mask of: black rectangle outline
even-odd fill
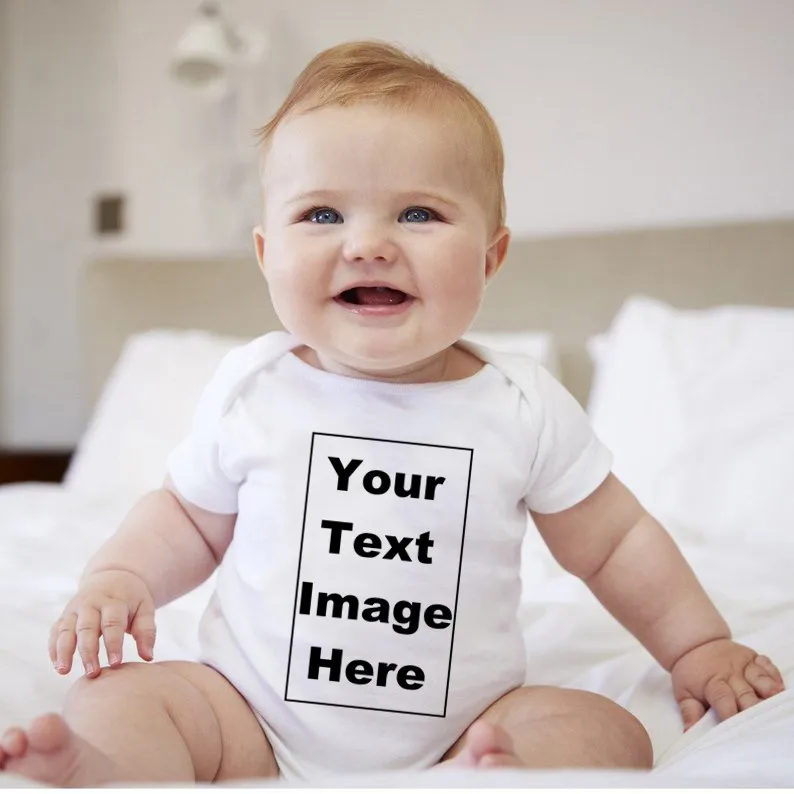
[[[382,708],[325,702],[321,701],[313,701],[297,699],[293,698],[288,700],[287,702],[301,703],[315,705],[327,705],[342,708],[347,708],[360,710],[404,714],[419,716],[426,716],[439,718],[443,718],[445,715],[423,712],[416,712]]]
[[[463,548],[466,531],[474,448],[471,448],[427,443],[353,436],[340,434],[312,432],[308,468],[300,546],[291,632],[290,639],[284,698],[285,702],[292,702],[373,711],[445,718],[448,704],[452,657],[454,642],[462,565]],[[462,530],[458,572],[454,604],[447,679],[443,713],[441,715],[421,712],[414,712],[344,704],[302,700],[288,698],[289,675],[291,667],[294,633],[298,604],[303,549],[314,442],[315,436],[321,436],[361,440],[464,451],[470,452],[468,478]]]

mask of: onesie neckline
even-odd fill
[[[483,366],[474,374],[457,380],[417,383],[394,383],[330,372],[315,367],[301,359],[295,352],[295,348],[291,348],[281,359],[281,364],[295,374],[324,386],[359,391],[369,391],[375,393],[415,393],[415,394],[465,389],[475,386],[493,376],[497,371],[492,364],[483,361]]]

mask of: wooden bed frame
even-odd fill
[[[630,231],[558,238],[513,240],[505,264],[490,286],[474,327],[481,330],[543,329],[553,332],[560,357],[562,381],[583,404],[586,400],[592,368],[584,345],[589,336],[605,330],[624,299],[633,293],[656,297],[680,308],[698,308],[726,304],[748,304],[794,307],[794,219],[736,224]],[[218,258],[138,257],[97,261],[87,266],[82,293],[84,328],[91,393],[95,398],[128,335],[151,328],[201,328],[249,338],[280,327],[252,251],[249,257]]]

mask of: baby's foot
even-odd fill
[[[457,755],[438,766],[445,767],[480,768],[513,767],[523,767],[521,760],[515,755],[512,741],[509,735],[501,728],[482,720],[476,720],[464,734],[461,748]]]
[[[27,731],[17,728],[10,728],[0,739],[0,769],[43,783],[58,787],[78,787],[95,786],[122,779],[121,769],[103,753],[73,732],[60,716],[52,713],[36,718]]]

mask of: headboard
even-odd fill
[[[592,372],[585,345],[587,337],[606,329],[623,300],[631,294],[651,295],[681,308],[701,308],[723,304],[749,304],[794,307],[794,220],[777,221],[632,231],[539,239],[513,239],[503,268],[488,287],[484,303],[474,327],[481,330],[545,329],[554,333],[560,355],[562,381],[584,405]],[[95,261],[86,268],[82,293],[84,329],[91,394],[95,398],[129,334],[152,328],[201,328],[232,335],[252,337],[280,327],[252,252],[249,258],[130,258]]]

